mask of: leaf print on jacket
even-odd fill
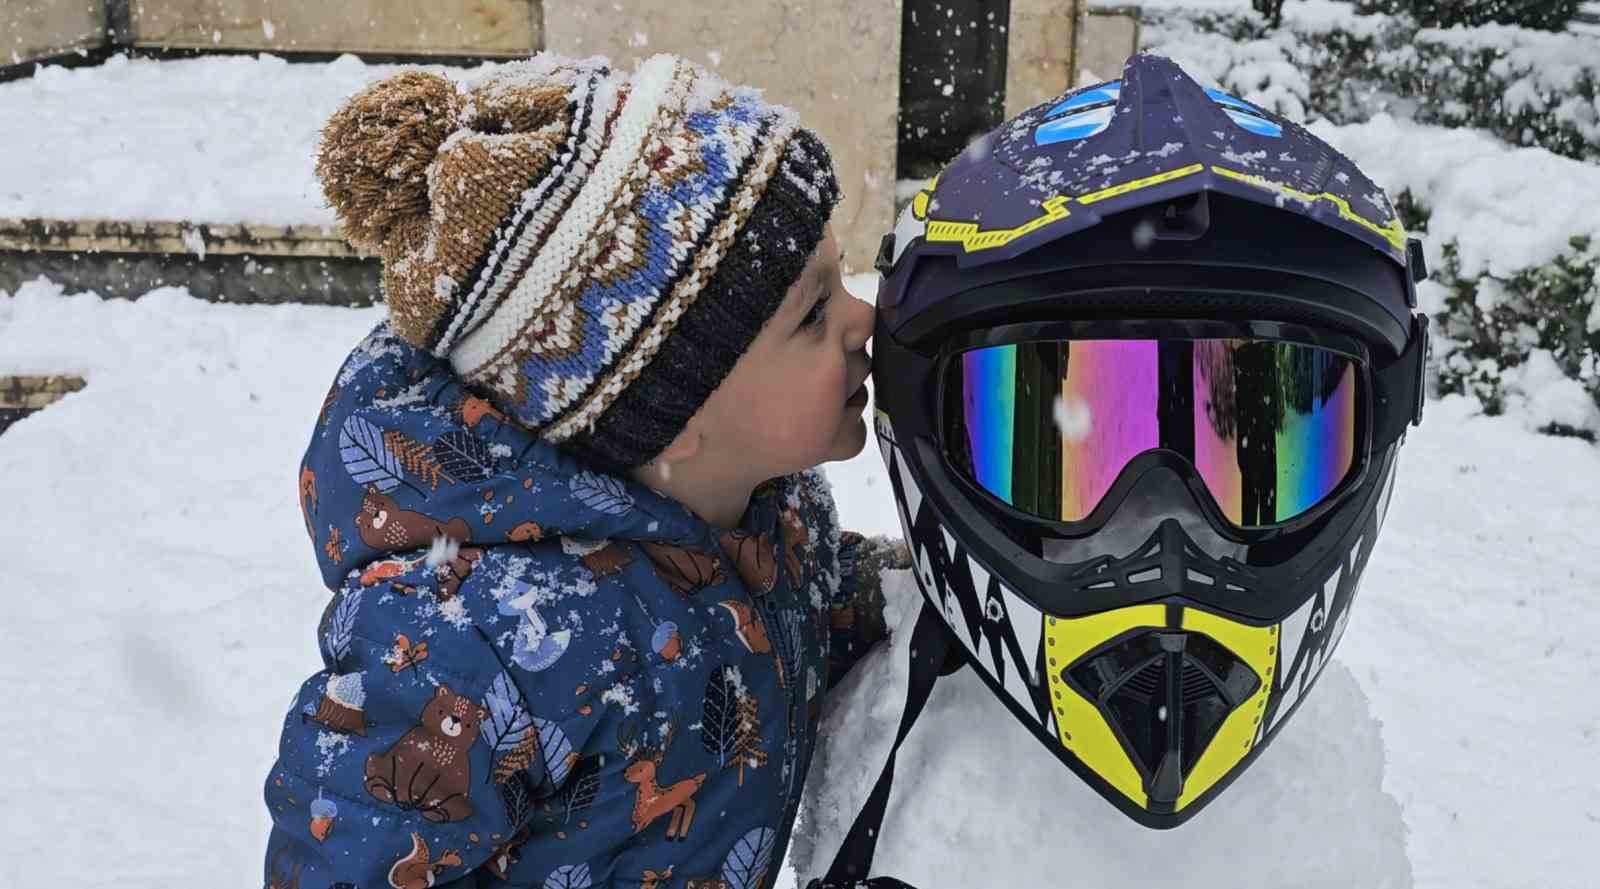
[[[722,547],[732,561],[743,583],[752,593],[765,593],[771,591],[776,581],[777,570],[772,541],[766,534],[755,534],[740,530],[728,530],[721,533],[719,540]]]
[[[492,776],[495,783],[503,783],[516,772],[527,767],[537,754],[539,741],[532,715],[523,704],[521,693],[509,676],[503,672],[493,681],[485,700],[487,713],[481,729],[483,737],[493,756]]]
[[[477,885],[576,887],[647,878],[660,889],[705,885],[769,889],[785,847],[814,740],[820,671],[831,659],[828,615],[840,593],[838,532],[826,481],[815,471],[770,481],[758,488],[736,528],[714,528],[644,484],[595,471],[527,431],[462,386],[446,364],[401,342],[382,324],[352,351],[311,431],[297,493],[313,556],[332,597],[315,631],[322,664],[305,678],[282,724],[278,755],[263,788],[273,827],[263,877],[300,888]]]
[[[658,576],[672,589],[681,595],[690,596],[706,588],[719,585],[725,580],[721,559],[709,551],[695,547],[667,545],[643,540],[640,545],[655,566]]]
[[[763,884],[770,863],[777,832],[769,828],[756,828],[740,838],[728,855],[722,871],[723,877],[731,889],[753,889]]]
[[[713,672],[707,686],[703,702],[701,726],[702,741],[706,752],[712,754],[723,768],[737,767],[739,785],[743,786],[744,768],[756,768],[767,762],[767,753],[761,747],[758,699],[745,687],[739,668],[725,664]]]
[[[420,489],[404,480],[401,459],[384,445],[385,431],[359,414],[348,417],[340,432],[340,447],[345,469],[357,483],[371,485],[375,491],[387,492],[404,485],[413,492],[420,494]]]
[[[585,506],[598,512],[615,515],[626,513],[633,506],[633,499],[621,479],[585,470],[580,472],[571,479],[570,486],[572,491]]]
[[[431,445],[433,458],[443,470],[458,480],[466,483],[479,482],[489,478],[494,474],[494,459],[486,444],[481,439],[463,430],[443,434]]]

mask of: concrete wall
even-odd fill
[[[1063,93],[1076,82],[1076,41],[1087,0],[1011,0],[1008,35],[1005,116],[1009,118],[1026,109]]]
[[[1137,50],[1139,34],[1137,9],[1132,7],[1116,8],[1092,8],[1085,19],[1079,46],[1079,55],[1076,73],[1090,72],[1094,76],[1085,82],[1097,82],[1120,77],[1124,61]]]
[[[542,47],[540,0],[260,0],[131,0],[130,18],[133,43],[137,46],[316,51],[359,51],[379,53],[510,56],[525,55]]]
[[[831,148],[845,197],[833,218],[833,228],[847,254],[846,265],[853,271],[869,271],[881,236],[892,224],[901,21],[899,0],[833,0],[761,2],[757,0],[705,0],[691,4],[676,0],[544,0],[546,46],[553,51],[576,55],[603,54],[630,71],[635,60],[659,52],[675,52],[714,69],[731,81],[763,88],[768,99],[796,108],[803,124],[817,132]]]
[[[9,65],[99,46],[106,42],[103,0],[0,0],[0,65]]]

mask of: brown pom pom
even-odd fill
[[[424,226],[429,212],[427,170],[445,139],[458,127],[463,102],[452,82],[431,72],[409,71],[372,84],[349,99],[324,125],[315,168],[327,200],[335,211],[349,241],[358,248],[379,253],[392,236],[402,229],[414,232]]]
[[[474,130],[486,133],[531,133],[554,122],[566,120],[569,89],[560,83],[520,84],[504,85],[493,80],[469,93],[472,107],[470,125]]]

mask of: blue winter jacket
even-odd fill
[[[446,364],[409,346],[381,324],[349,355],[323,405],[300,471],[300,502],[324,580],[335,593],[317,629],[324,667],[303,683],[284,721],[279,756],[264,784],[273,825],[265,858],[266,884],[274,889],[420,889],[431,886],[528,887],[648,886],[752,889],[772,885],[782,860],[812,749],[821,694],[835,675],[865,650],[840,581],[841,539],[829,487],[816,471],[774,480],[757,489],[738,529],[712,529],[680,504],[632,481],[589,470],[464,390]]]

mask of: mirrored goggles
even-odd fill
[[[1157,461],[1180,469],[1215,520],[1238,532],[1287,530],[1311,521],[1361,480],[1370,453],[1370,363],[1365,346],[1355,339],[1276,322],[1151,322],[1022,324],[990,329],[950,345],[942,358],[939,430],[942,450],[957,475],[1009,510],[1057,525],[1069,535],[1103,524],[1138,474],[1128,468]]]

